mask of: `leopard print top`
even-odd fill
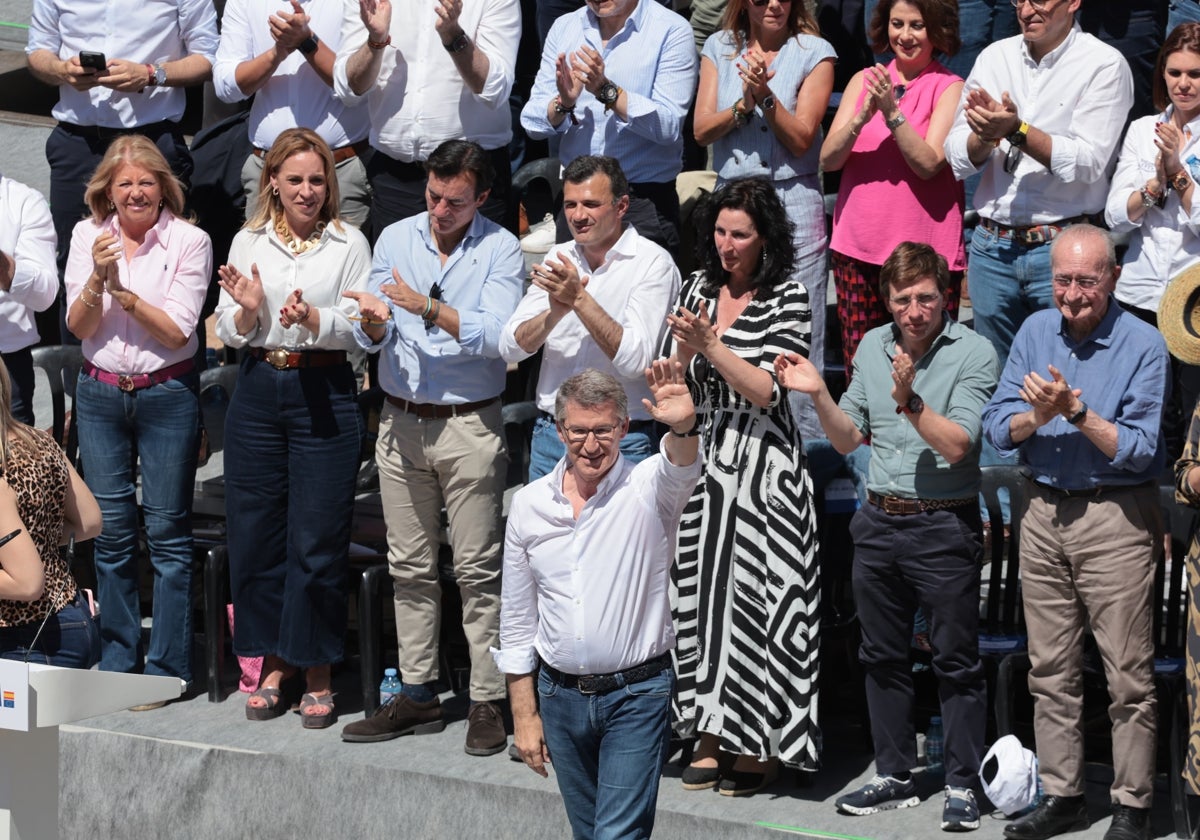
[[[21,518],[39,551],[45,567],[45,584],[43,597],[31,602],[0,601],[0,626],[7,627],[42,621],[49,611],[56,612],[71,603],[76,593],[76,584],[59,548],[63,527],[68,474],[66,461],[62,450],[49,435],[32,429],[33,446],[15,443],[10,449],[5,477],[16,495]]]

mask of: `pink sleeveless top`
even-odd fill
[[[877,113],[865,124],[844,166],[834,216],[830,248],[846,256],[880,266],[901,241],[926,242],[947,259],[951,271],[966,269],[962,230],[964,196],[962,184],[956,180],[949,166],[943,167],[932,179],[923,180],[908,166],[881,113]],[[925,137],[934,110],[945,89],[960,79],[935,60],[907,87],[899,103],[901,111],[920,136]],[[898,83],[894,62],[887,67],[894,83]],[[860,91],[855,107],[860,108],[865,91]]]

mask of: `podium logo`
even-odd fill
[[[2,691],[2,702],[3,708],[15,708],[15,693],[12,691]]]

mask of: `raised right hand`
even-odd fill
[[[376,43],[381,43],[387,40],[389,36],[392,11],[390,0],[359,0],[360,16],[367,29],[369,39]]]

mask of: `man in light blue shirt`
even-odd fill
[[[488,651],[498,643],[502,535],[501,511],[507,461],[499,396],[504,387],[506,366],[499,353],[500,332],[521,299],[524,263],[514,236],[480,214],[494,176],[489,154],[473,141],[449,140],[437,147],[427,160],[426,212],[387,226],[376,245],[368,293],[347,293],[358,300],[362,319],[356,332],[361,347],[380,356],[378,381],[388,395],[380,421],[376,452],[394,588],[402,693],[367,719],[349,724],[342,733],[345,741],[366,742],[437,731],[444,727],[439,700],[433,689],[439,675],[438,639],[441,596],[437,572],[442,508],[446,507],[456,577],[463,601],[463,622],[472,660],[466,753],[487,756],[506,748],[507,739],[497,702],[506,696],[505,682]]]
[[[1163,528],[1157,483],[1165,458],[1160,416],[1171,389],[1166,343],[1154,328],[1122,310],[1112,297],[1119,272],[1111,239],[1104,230],[1085,224],[1066,228],[1051,244],[1051,276],[1056,309],[1033,313],[1017,332],[999,386],[983,413],[984,433],[1001,454],[1017,451],[1029,477],[1028,505],[1021,518],[1020,547],[1021,579],[1031,665],[1028,688],[1035,700],[1034,723],[1040,775],[1047,796],[1034,812],[1006,826],[1005,837],[1031,840],[1088,827],[1084,795],[1082,667],[1084,631],[1090,626],[1105,666],[1111,702],[1114,779],[1110,790],[1114,816],[1105,840],[1139,840],[1148,834],[1155,765],[1156,715],[1153,675],[1152,596],[1156,557],[1162,549]]]
[[[682,125],[696,89],[698,60],[688,22],[653,0],[588,0],[587,6],[557,19],[547,37],[538,74],[520,122],[532,138],[560,137],[559,157],[564,166],[582,155],[605,155],[619,160],[630,183],[631,204],[627,220],[644,236],[675,253],[678,249],[679,204],[674,181],[682,166]],[[570,233],[560,218],[558,242],[566,241]]]

